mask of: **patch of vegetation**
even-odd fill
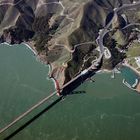
[[[136,62],[135,58],[129,58],[128,61],[129,64],[135,68],[139,67],[138,66]]]
[[[82,69],[84,69],[88,68],[91,64],[91,62],[95,59],[97,58],[95,57],[99,57],[99,54],[95,51],[93,50],[97,47],[95,45],[91,44],[85,44],[87,45],[82,45],[76,48],[74,53],[73,54],[72,60],[69,62],[68,63],[68,67],[66,71],[67,71],[66,73],[68,77],[72,78],[73,77],[77,74],[78,74],[78,73],[81,69],[84,62],[84,59],[87,54],[89,55],[87,56],[92,56],[91,59],[88,60],[84,66],[84,68]]]
[[[87,32],[82,29],[83,28],[79,28],[73,32],[68,38],[69,40],[69,44],[72,46],[85,42],[87,42],[91,40],[91,38],[92,37],[88,36]]]
[[[118,64],[123,61],[124,58],[126,58],[126,54],[122,52],[119,51],[116,47],[117,44],[115,40],[110,37],[112,36],[106,35],[104,39],[104,45],[110,50],[112,58],[111,56],[111,59],[104,61],[103,67],[108,69],[112,69]]]
[[[140,56],[140,43],[136,42],[133,42],[129,48],[127,52],[127,56],[128,58]]]
[[[126,38],[123,32],[119,30],[118,30],[114,33],[113,38],[114,39],[115,39],[117,43],[117,44],[121,45],[125,45],[126,43]]]
[[[46,48],[47,45],[46,45],[48,42],[50,40],[57,30],[59,26],[59,25],[63,19],[59,18],[55,21],[54,22],[52,26],[50,28],[49,23],[49,21],[53,15],[50,13],[46,15],[47,16],[35,18],[34,22],[32,27],[36,34],[35,35],[33,39],[35,42],[35,46],[39,53],[40,52],[44,50],[48,51],[47,50],[47,46]]]
[[[69,60],[71,56],[69,51],[68,50],[63,47],[65,46],[55,45],[57,46],[53,46],[55,47],[51,50],[47,52],[46,51],[47,59],[50,63],[51,63],[55,62],[57,65],[58,66],[62,66],[63,64],[64,63]]]
[[[49,35],[48,37],[47,35],[42,33],[43,34],[36,34],[33,38],[33,39],[35,42],[35,46],[38,52],[40,52],[47,49],[46,47],[45,49],[45,46],[47,43],[49,39]]]
[[[140,72],[140,68],[139,68],[136,70]]]

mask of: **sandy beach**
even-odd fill
[[[24,42],[22,43],[20,43],[24,45],[31,50],[34,54],[35,55],[36,55],[37,57],[38,53],[35,48],[34,46],[33,48],[33,44],[31,42],[29,43],[25,42],[27,43]]]
[[[129,67],[131,69],[135,72],[138,73],[136,74],[140,76],[139,70],[138,72],[136,69],[126,62],[122,64],[124,65],[123,66]]]
[[[2,43],[0,44],[2,44],[10,46],[12,46],[12,45],[6,42]]]

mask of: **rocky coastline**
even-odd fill
[[[9,44],[18,44],[25,43],[26,46],[33,51],[33,52],[41,62],[49,65],[50,67],[49,77],[54,79],[58,81],[61,87],[73,78],[79,73],[90,66],[94,62],[96,61],[99,56],[99,48],[98,44],[96,40],[100,33],[100,29],[103,29],[111,17],[113,9],[121,6],[124,4],[129,4],[134,2],[130,0],[123,1],[121,0],[100,1],[96,0],[87,0],[77,1],[63,0],[61,1],[57,0],[53,0],[53,2],[49,0],[33,0],[35,1],[18,0],[10,1],[10,0],[5,3],[0,3],[0,43],[6,42]],[[132,33],[128,30],[123,30],[123,25],[124,27],[127,21],[124,20],[124,16],[120,14],[112,22],[111,26],[112,30],[106,35],[104,40],[104,44],[110,52],[111,58],[108,59],[104,58],[102,70],[110,70],[114,69],[117,65],[125,59],[125,53],[119,50],[124,48],[127,49],[128,44],[136,37],[138,33]],[[126,13],[129,22],[131,22],[131,16],[132,16],[133,15]],[[135,17],[134,21],[139,21],[139,16],[134,16]]]

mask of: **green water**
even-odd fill
[[[138,75],[134,72],[132,71],[134,70],[132,70],[127,67],[123,67],[123,69],[121,69],[121,72],[123,76],[127,82],[128,83],[132,86],[135,82],[135,81],[138,77]]]
[[[96,82],[94,83],[87,82],[77,89],[77,91],[81,90],[85,90],[87,94],[80,94],[68,96],[64,100],[60,102],[39,118],[13,138],[13,140],[140,140],[140,134],[139,132],[140,128],[140,95],[130,90],[121,83],[123,78],[121,74],[117,74],[115,79],[110,78],[111,74],[99,74],[94,77]],[[32,53],[27,49],[23,46],[19,46],[9,47],[0,46],[0,96],[0,129],[13,119],[28,108],[44,97],[50,94],[53,90],[52,88],[54,87],[52,81],[49,81],[45,78],[47,77],[48,67],[46,67],[42,64],[37,61]],[[47,103],[35,111],[30,115],[10,129],[10,130],[4,133],[0,136],[0,140],[12,132],[27,120],[31,118],[35,114],[49,104]],[[55,96],[49,103],[53,102],[56,98]]]

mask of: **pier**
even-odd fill
[[[112,72],[111,78],[114,79],[115,77],[115,71],[113,69]]]
[[[129,88],[134,91],[136,91],[135,86],[134,88],[134,84],[136,87],[137,82],[136,84],[137,80],[136,81],[132,86],[124,79],[123,79],[122,83]]]

